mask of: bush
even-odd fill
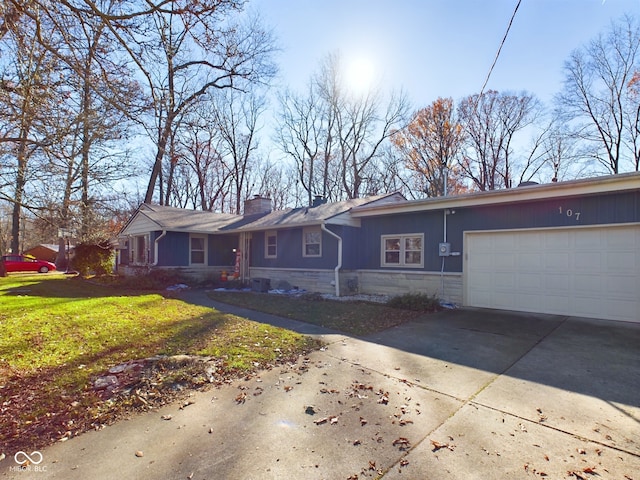
[[[408,293],[402,295],[396,296],[392,298],[387,302],[387,306],[394,308],[407,310],[420,311],[434,311],[439,309],[439,299],[434,295],[431,296],[424,293]]]
[[[180,284],[187,284],[191,286],[192,282],[180,272],[171,270],[155,269],[143,269],[139,274],[132,276],[124,276],[120,278],[120,286],[127,288],[138,290],[163,290],[170,286]]]
[[[104,275],[112,272],[113,266],[113,260],[114,250],[108,241],[103,241],[96,244],[80,244],[76,245],[74,250],[73,267],[77,270],[84,276],[94,272],[97,275]]]

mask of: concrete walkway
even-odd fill
[[[310,325],[211,302],[203,292],[187,292],[184,299],[319,337],[327,346],[293,364],[190,397],[189,406],[175,404],[44,449],[41,462],[19,472],[13,456],[0,461],[0,478],[111,479],[359,479],[380,477],[392,479],[494,479],[539,478],[640,479],[640,324],[468,309],[441,312],[360,340]]]

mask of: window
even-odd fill
[[[277,258],[277,231],[268,231],[265,235],[265,258]]]
[[[206,265],[206,236],[198,236],[192,235],[190,238],[190,263],[193,265]]]
[[[142,235],[133,237],[130,243],[131,248],[130,253],[130,263],[138,265],[143,265],[147,263],[148,259],[148,243],[146,235]]]
[[[408,234],[406,235],[384,235],[381,237],[382,243],[381,247],[382,253],[382,258],[381,260],[382,266],[400,266],[416,268],[423,267],[423,234]]]
[[[322,231],[318,228],[303,229],[303,257],[320,257],[322,253],[321,249]]]

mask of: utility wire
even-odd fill
[[[492,64],[482,87],[479,94],[478,99],[482,96],[486,87],[488,83],[493,70],[497,62],[510,30],[514,19],[522,0],[518,0],[510,20],[506,31],[498,49],[496,55]],[[476,109],[477,107],[477,101],[476,103]]]

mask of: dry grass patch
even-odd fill
[[[425,311],[415,311],[395,308],[379,303],[356,301],[340,301],[324,299],[320,296],[311,294],[298,296],[248,292],[214,291],[208,294],[214,300],[305,322],[336,330],[358,336],[363,336],[382,331],[414,319],[423,314]]]

